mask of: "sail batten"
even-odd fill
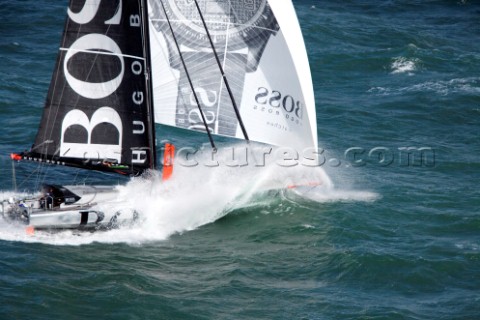
[[[141,60],[145,60],[145,57],[141,56],[134,56],[125,54],[121,54],[112,52],[108,52],[92,50],[81,50],[79,49],[65,48],[62,47],[58,49],[61,51],[77,52],[85,53],[89,53],[101,55],[116,56],[126,58],[131,58]]]

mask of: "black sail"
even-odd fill
[[[143,17],[146,11],[141,0],[119,0],[115,1],[85,0],[70,0],[64,31],[41,122],[34,144],[29,152],[22,154],[23,158],[33,160],[105,171],[113,171],[125,174],[136,174],[154,166],[155,158],[153,123],[148,80],[148,57],[147,32]]]

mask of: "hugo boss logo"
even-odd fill
[[[76,95],[70,97],[72,101],[83,101],[63,116],[61,128],[60,155],[66,157],[89,159],[111,159],[121,163],[125,161],[143,165],[147,160],[147,151],[130,145],[131,159],[122,159],[123,138],[125,134],[141,136],[146,134],[146,125],[141,113],[136,118],[125,123],[121,116],[128,108],[140,110],[145,103],[145,85],[129,85],[128,83],[145,83],[145,60],[136,44],[126,44],[124,39],[111,28],[130,29],[132,34],[138,34],[138,47],[142,49],[141,34],[141,20],[140,13],[125,14],[126,19],[122,19],[122,14],[126,11],[121,0],[114,12],[110,6],[101,5],[102,1],[92,0],[84,2],[83,7],[68,8],[68,16],[73,30],[78,29],[84,31],[66,47],[59,49],[65,51],[63,62],[60,66],[68,85]],[[131,51],[133,46],[136,53],[122,51]]]
[[[291,94],[285,94],[280,91],[276,90],[271,90],[265,87],[259,87],[255,96],[255,102],[254,109],[260,111],[279,116],[283,114],[287,120],[300,124],[303,118],[304,106],[303,102],[294,98]]]

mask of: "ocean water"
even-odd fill
[[[154,179],[131,181],[121,191],[149,215],[140,227],[93,233],[64,232],[27,235],[21,227],[0,223],[0,319],[449,319],[480,319],[480,35],[480,2],[471,0],[339,1],[293,0],[307,45],[315,89],[319,144],[324,150],[325,164],[312,172],[293,168],[294,174],[319,177],[325,184],[300,196],[292,192],[256,195],[260,182],[288,177],[291,172],[277,167],[259,172],[251,168],[221,168],[217,170],[179,168],[177,180],[162,185]],[[34,139],[53,68],[66,10],[67,1],[25,0],[2,0],[0,8],[0,193],[3,198],[27,192],[44,180],[65,183],[74,180],[89,183],[126,183],[118,177],[50,169],[38,177],[35,166],[16,163],[17,194],[14,190],[9,152],[27,149]],[[158,126],[157,138],[167,136],[178,145],[207,142],[204,137]]]

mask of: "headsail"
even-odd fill
[[[70,4],[61,43],[40,126],[33,146],[30,151],[23,154],[23,158],[33,160],[79,167],[130,174],[134,174],[154,166],[155,154],[153,132],[153,115],[148,97],[147,68],[146,59],[148,58],[147,45],[144,41],[146,32],[143,17],[146,13],[141,1],[120,0],[114,1],[88,0],[70,0]]]
[[[234,110],[201,19],[203,16],[231,88],[250,139],[256,141],[300,149],[317,146],[316,119],[312,82],[305,47],[293,6],[290,0],[274,1],[261,0],[253,1],[227,1],[197,0],[201,11],[201,16],[194,1],[163,0],[164,7],[157,0],[149,0],[150,36],[152,51],[152,68],[155,115],[156,122],[193,130],[206,131],[180,60],[182,56],[190,74],[195,92],[199,98],[210,132],[220,135],[243,138]],[[172,42],[175,35],[180,45],[180,53]],[[167,18],[173,23],[174,35],[166,24]]]

